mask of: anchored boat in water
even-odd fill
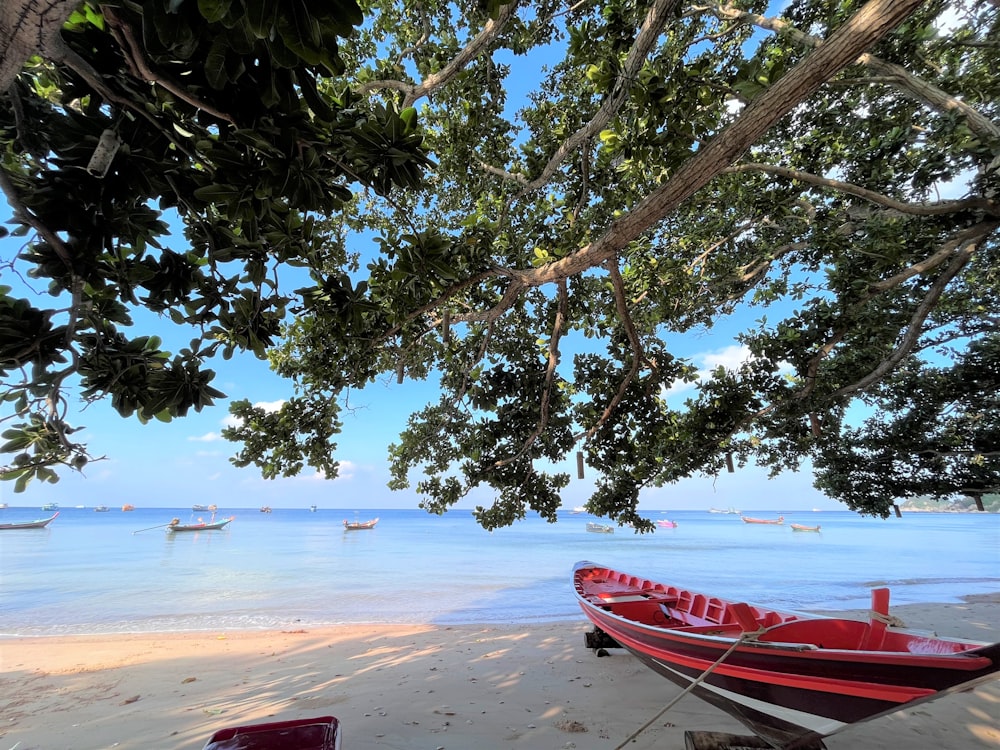
[[[590,648],[624,647],[658,673],[728,713],[776,748],[801,747],[859,723],[995,679],[1000,671],[1000,645],[940,636],[895,625],[888,613],[889,589],[872,590],[872,614],[868,620],[817,616],[728,600],[657,582],[582,561],[574,567],[573,584],[579,606],[596,627],[585,640]]]

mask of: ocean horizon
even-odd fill
[[[584,513],[561,512],[553,525],[533,514],[507,528],[485,532],[466,509],[437,516],[418,509],[343,510],[218,508],[217,518],[235,517],[224,530],[166,534],[165,527],[174,516],[185,523],[211,514],[186,508],[141,508],[131,511],[65,507],[46,529],[0,530],[0,637],[313,628],[349,623],[507,624],[584,620],[572,594],[571,575],[575,562],[588,560],[657,581],[782,609],[817,611],[865,608],[873,587],[889,586],[894,604],[960,601],[963,596],[1000,592],[1000,513],[904,512],[902,518],[875,519],[847,511],[745,511],[754,517],[785,518],[782,525],[745,524],[739,516],[701,511],[642,511],[652,521],[670,519],[678,525],[641,536],[622,526],[605,535],[586,531],[587,522],[609,523]],[[31,520],[49,515],[38,507],[0,509],[0,522]],[[345,532],[343,522],[376,518],[375,529]],[[791,523],[821,527],[819,532],[793,532]]]

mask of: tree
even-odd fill
[[[793,4],[782,19],[764,17],[750,4],[656,2],[647,7],[625,2],[565,8],[549,3],[464,8],[432,4],[372,2],[356,32],[338,41],[344,72],[315,78],[308,95],[335,107],[364,109],[376,121],[356,141],[413,170],[395,192],[376,180],[381,171],[348,173],[355,194],[340,205],[303,207],[323,236],[305,252],[265,258],[307,266],[314,282],[287,300],[295,319],[261,343],[275,370],[290,380],[295,393],[277,414],[237,402],[231,410],[244,421],[227,435],[243,444],[234,462],[259,466],[266,476],[293,474],[309,463],[333,476],[339,398],[377,378],[438,378],[441,399],[417,411],[391,451],[394,488],[416,483],[424,508],[441,513],[474,488],[490,486],[497,500],[476,512],[486,528],[509,524],[530,508],[553,520],[569,476],[557,468],[579,450],[600,477],[589,510],[648,528],[636,511],[640,489],[757,460],[780,472],[833,453],[851,437],[850,407],[908,369],[918,377],[951,364],[995,329],[998,208],[995,198],[1000,132],[996,125],[995,7],[910,0]],[[752,355],[738,372],[715,371],[681,410],[669,408],[663,393],[678,380],[694,380],[694,367],[670,352],[670,338],[758,306],[777,320],[747,323],[740,340]],[[515,114],[507,111],[507,88],[519,57],[547,59],[544,80]],[[382,247],[376,258],[358,258],[343,239],[358,231],[376,232]],[[856,501],[857,510],[885,515],[892,502],[881,496]],[[939,199],[937,189],[968,175],[967,195]],[[406,151],[384,141],[398,132],[424,141]],[[934,32],[935,20],[956,13],[962,23],[945,33]],[[323,157],[341,145],[329,137],[318,150]],[[344,170],[320,180],[336,185]]]

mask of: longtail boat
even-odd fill
[[[752,517],[740,516],[744,523],[753,524],[759,524],[780,525],[784,523],[784,517],[780,516],[776,519],[761,519]]]
[[[575,565],[572,582],[579,605],[596,628],[584,640],[591,649],[623,647],[659,674],[728,713],[775,748],[805,747],[852,725],[996,679],[1000,670],[1000,644],[945,637],[898,626],[888,614],[889,589],[873,588],[871,614],[866,620],[781,611],[740,601],[732,601],[620,572],[587,561]]]
[[[656,526],[663,528],[677,528],[678,525],[676,521],[663,519],[661,519],[656,521]]]
[[[345,530],[359,530],[374,529],[379,520],[378,517],[362,522],[357,521],[351,522],[344,520],[343,522]]]
[[[216,521],[214,518],[208,522],[201,521],[194,523],[182,524],[178,518],[174,518],[166,527],[168,532],[181,532],[196,531],[219,530],[225,527],[234,520],[235,516],[231,516],[228,518]]]
[[[48,518],[22,522],[10,522],[0,523],[0,530],[27,529],[33,529],[44,528],[59,515],[58,511]]]
[[[792,523],[790,527],[793,531],[812,532],[818,532],[821,530],[821,526],[819,525],[812,526]]]

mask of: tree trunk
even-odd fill
[[[33,55],[59,59],[63,45],[60,31],[63,24],[78,4],[78,0],[1,0],[0,5],[0,92],[6,92],[19,74],[25,62]]]

